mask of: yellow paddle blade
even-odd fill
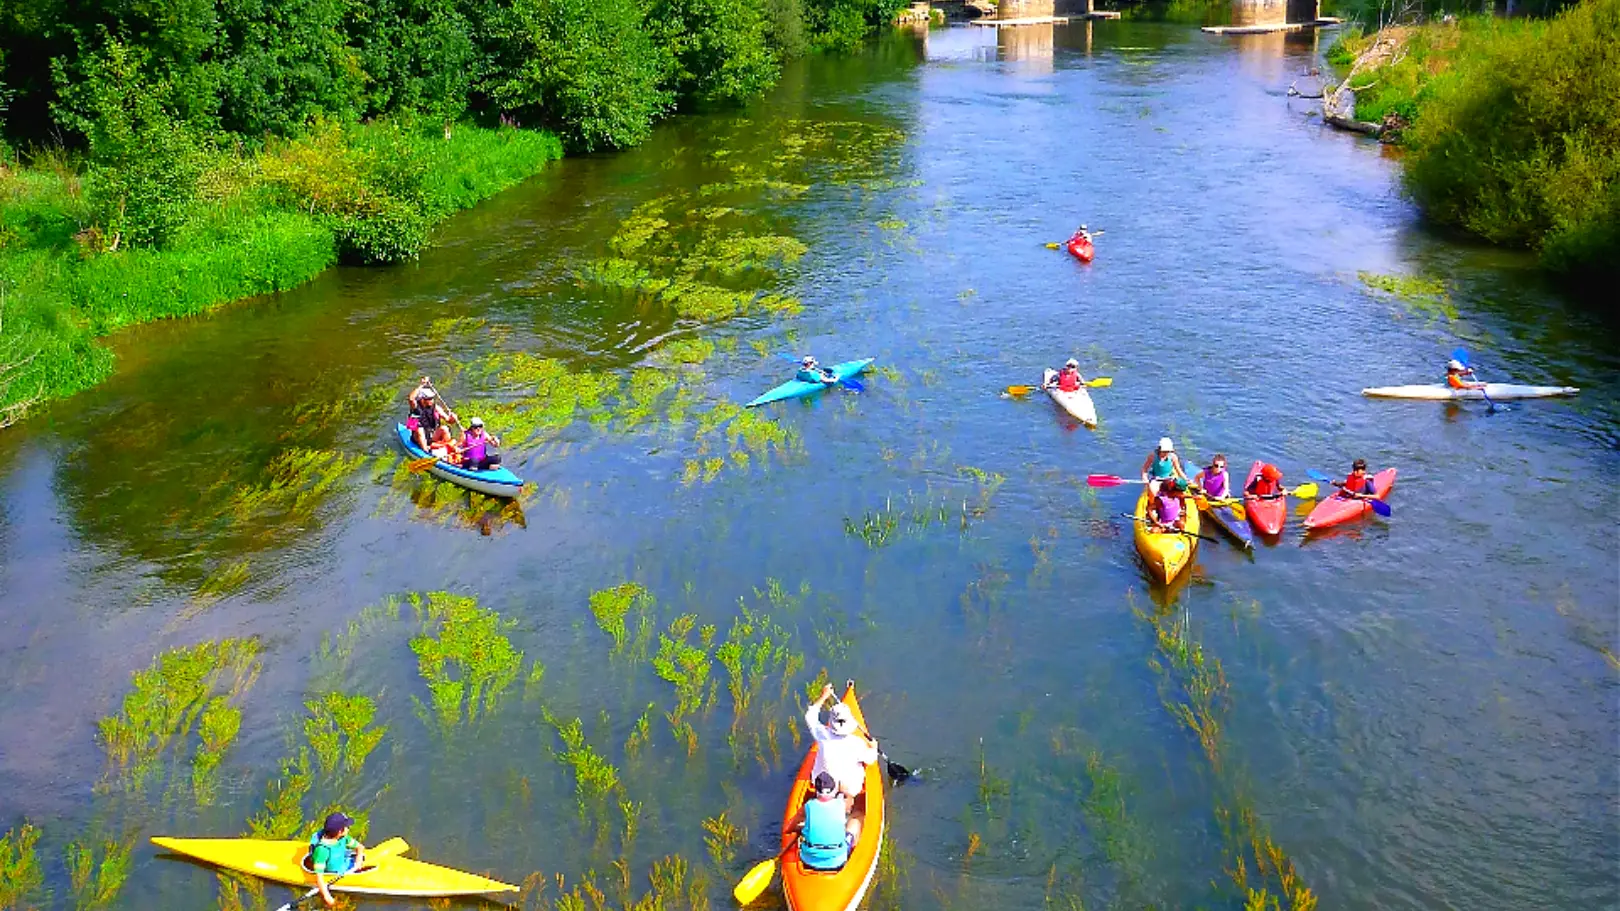
[[[1087,386],[1094,388],[1101,388],[1110,387],[1114,380],[1110,377],[1099,377],[1087,381]]]
[[[1043,245],[1048,249],[1059,249],[1063,244],[1056,242],[1050,242]]]
[[[367,858],[371,859],[389,856],[396,856],[406,854],[411,848],[402,837],[393,837],[367,849],[365,853]]]
[[[1303,499],[1315,499],[1318,495],[1318,485],[1315,483],[1307,483],[1294,488],[1291,492],[1292,495]]]
[[[775,877],[777,866],[777,858],[771,858],[754,866],[739,882],[734,889],[734,896],[740,905],[747,905],[759,896],[770,884]]]
[[[1006,388],[1006,394],[1016,396],[1020,396],[1025,395],[1032,391],[1035,387],[1028,385],[1014,385]]]
[[[1235,520],[1239,522],[1247,522],[1246,506],[1240,501],[1235,503],[1231,506],[1232,514]]]
[[[432,457],[411,460],[407,467],[410,472],[415,473],[419,473],[426,470],[436,463],[437,459]]]

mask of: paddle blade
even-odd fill
[[[1056,250],[1063,246],[1063,244],[1056,242],[1049,242],[1044,244],[1045,248],[1050,249]]]
[[[1102,474],[1092,474],[1087,476],[1086,482],[1089,486],[1096,487],[1110,487],[1119,486],[1127,482],[1122,477]]]
[[[1109,377],[1100,377],[1088,380],[1086,386],[1094,388],[1103,388],[1110,387],[1113,383],[1113,378]]]
[[[778,863],[776,858],[771,858],[756,865],[740,880],[734,889],[734,897],[740,905],[747,905],[762,894],[774,879]]]
[[[1307,469],[1305,473],[1314,480],[1321,482],[1330,482],[1333,478],[1321,472],[1314,469]]]
[[[857,380],[852,377],[843,379],[839,381],[841,385],[857,393],[865,392],[865,386]]]
[[[1006,387],[1005,394],[1015,396],[1021,396],[1029,394],[1035,387],[1028,385],[1015,385]]]
[[[408,843],[402,837],[393,837],[367,849],[365,853],[368,859],[373,859],[383,857],[403,855],[411,849]]]
[[[1451,353],[1451,359],[1458,361],[1465,367],[1469,367],[1469,359],[1468,352],[1463,347],[1457,347]]]
[[[1236,522],[1242,523],[1248,521],[1246,507],[1241,501],[1231,504],[1232,515]]]
[[[913,777],[911,771],[897,763],[885,757],[887,772],[892,782],[897,785],[901,784]]]
[[[1391,507],[1385,501],[1378,499],[1372,499],[1367,501],[1371,506],[1374,512],[1382,517],[1389,517],[1392,513]]]
[[[1304,499],[1315,499],[1319,493],[1318,485],[1314,483],[1307,483],[1296,487],[1290,492],[1293,496]]]
[[[419,473],[424,471],[433,466],[438,460],[434,457],[430,457],[415,459],[410,462],[407,467],[411,473]]]

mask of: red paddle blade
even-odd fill
[[[1118,476],[1099,474],[1091,474],[1086,477],[1086,482],[1089,486],[1098,487],[1110,487],[1122,485],[1126,480]]]

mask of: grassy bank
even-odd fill
[[[1620,0],[1587,0],[1548,20],[1477,17],[1383,30],[1385,52],[1375,60],[1364,60],[1349,86],[1356,91],[1356,119],[1385,124],[1386,138],[1404,144],[1404,187],[1431,221],[1468,232],[1493,243],[1534,250],[1548,270],[1581,286],[1620,276]],[[1330,61],[1347,69],[1380,37],[1351,31],[1329,50]]]
[[[29,403],[73,394],[97,383],[112,371],[112,356],[95,340],[121,327],[150,320],[191,315],[232,300],[292,288],[340,261],[390,261],[414,255],[436,222],[534,174],[563,153],[559,139],[545,132],[458,126],[447,139],[439,127],[423,133],[383,121],[366,126],[318,125],[300,139],[271,142],[258,152],[213,152],[199,163],[196,198],[177,218],[163,246],[134,246],[110,236],[95,216],[84,165],[58,152],[39,155],[25,165],[0,169],[0,362],[9,365],[0,393],[5,422],[22,417]]]

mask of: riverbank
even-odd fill
[[[28,167],[0,168],[0,304],[0,427],[22,418],[33,404],[78,393],[105,379],[113,369],[113,356],[97,340],[123,327],[153,320],[193,315],[242,298],[286,290],[307,281],[338,262],[390,262],[415,256],[436,223],[534,174],[562,155],[562,142],[548,132],[462,125],[447,133],[417,131],[392,121],[362,126],[320,125],[299,139],[268,143],[261,152],[218,153],[195,166],[196,199],[173,219],[168,241],[160,247],[138,247],[104,229],[94,217],[87,185],[93,178],[80,163],[60,153],[37,155]]]
[[[1353,100],[1326,98],[1325,109],[1337,109],[1346,123],[1405,147],[1402,184],[1430,221],[1464,231],[1495,244],[1533,250],[1547,271],[1576,286],[1620,276],[1620,0],[1591,0],[1547,21],[1477,16],[1413,26],[1394,26],[1373,34],[1346,32],[1328,52],[1329,61],[1340,68]]]

